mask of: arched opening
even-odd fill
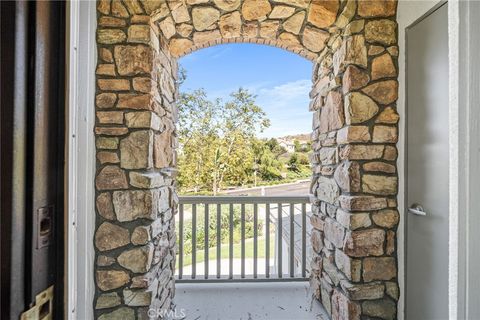
[[[309,201],[312,206],[312,231],[310,240],[315,254],[312,258],[310,284],[314,295],[334,319],[358,319],[362,316],[394,318],[398,296],[395,240],[398,221],[397,203],[396,148],[398,116],[395,111],[397,88],[395,2],[383,1],[223,0],[193,1],[141,2],[100,1],[97,36],[99,48],[99,62],[97,70],[96,124],[97,166],[96,189],[97,204],[96,257],[96,315],[140,317],[151,310],[158,315],[171,309],[175,289],[174,276],[176,249],[175,220],[179,200],[174,187],[177,174],[175,168],[178,133],[175,128],[178,72],[177,58],[200,48],[231,42],[251,42],[278,46],[314,61],[310,109],[313,114],[312,154],[313,174]]]

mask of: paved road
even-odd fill
[[[309,194],[310,181],[306,181],[293,184],[288,184],[276,186],[271,186],[265,187],[265,196],[295,196],[300,195],[304,196]],[[261,188],[251,188],[253,189],[233,190],[225,192],[226,195],[239,195],[258,196],[262,195]]]

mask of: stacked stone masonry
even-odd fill
[[[277,46],[298,54],[314,62],[310,109],[313,113],[313,172],[311,190],[313,213],[311,284],[315,297],[320,301],[333,319],[395,319],[399,293],[397,277],[396,232],[399,219],[396,200],[397,188],[396,160],[399,116],[396,111],[398,56],[396,21],[396,2],[387,0],[132,0],[99,0],[97,8],[97,38],[98,60],[96,72],[96,124],[97,172],[95,184],[96,195],[95,270],[96,290],[94,307],[97,319],[145,319],[173,308],[175,256],[175,221],[178,199],[175,190],[175,173],[177,74],[177,58],[198,49],[222,43],[247,42]]]

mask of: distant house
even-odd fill
[[[278,142],[280,146],[284,148],[288,153],[294,153],[295,151],[295,143],[294,145],[293,141],[285,140],[281,139],[277,139]]]

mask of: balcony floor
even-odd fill
[[[272,320],[300,320],[317,319],[324,320],[329,319],[319,302],[312,299],[308,289],[308,282],[258,282],[251,283],[177,283],[175,303],[178,312],[182,311],[186,315],[185,320],[255,320],[259,319]]]

